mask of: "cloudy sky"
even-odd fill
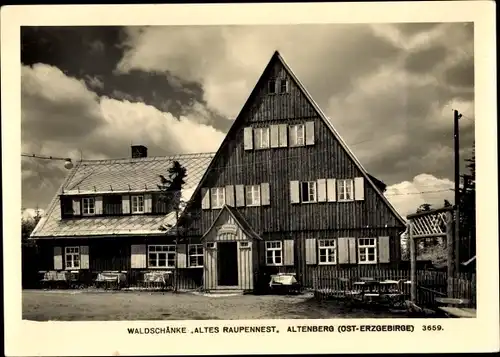
[[[473,24],[422,24],[243,26],[129,27],[24,27],[21,34],[22,152],[89,159],[129,157],[131,144],[146,144],[150,156],[180,153],[215,152],[274,51],[278,50],[329,117],[336,128],[368,171],[388,185],[387,196],[401,214],[407,215],[425,201],[440,206],[445,198],[453,200],[453,108],[465,115],[460,124],[462,158],[470,154],[474,138],[474,83]],[[22,203],[24,208],[45,208],[67,173],[60,162],[22,158]]]

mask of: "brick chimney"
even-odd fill
[[[147,157],[147,147],[142,145],[133,145],[132,147],[131,145],[131,150],[132,158],[143,158]]]

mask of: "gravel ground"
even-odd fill
[[[331,301],[319,302],[309,295],[291,296],[263,295],[209,296],[189,293],[153,292],[145,292],[66,290],[23,290],[23,319],[39,321],[78,321],[147,320],[222,320],[245,319],[317,319],[340,318],[392,318],[405,316],[385,311],[373,311],[361,309],[348,309],[338,302]]]

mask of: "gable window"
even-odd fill
[[[190,244],[188,247],[189,263],[189,267],[203,267],[203,245],[201,244]]]
[[[265,127],[267,128],[256,128],[254,129],[254,133],[255,149],[260,149],[269,148],[270,142],[270,133],[269,128]]]
[[[208,242],[207,245],[207,249],[215,249],[216,247],[216,246],[215,242]]]
[[[176,256],[175,249],[175,245],[148,245],[148,266],[151,268],[171,268],[175,267],[175,260]]]
[[[353,180],[351,179],[345,179],[343,180],[341,179],[337,181],[338,193],[338,201],[349,201],[353,200]]]
[[[301,202],[306,203],[312,202],[316,202],[316,181],[307,181],[305,182],[301,182]]]
[[[93,197],[86,197],[82,199],[82,204],[83,208],[82,211],[83,215],[94,215],[95,213],[95,198]]]
[[[65,247],[65,260],[66,268],[79,268],[80,266],[80,258],[79,247],[77,246],[75,247]]]
[[[144,213],[144,197],[143,195],[139,195],[137,196],[131,196],[132,209],[132,213]]]
[[[280,241],[270,241],[266,242],[266,265],[277,266],[281,266],[282,264],[282,242]]]
[[[216,188],[211,188],[211,196],[212,208],[222,208],[225,202],[225,191],[224,187],[220,187]]]
[[[259,206],[260,204],[260,185],[252,185],[250,186],[246,186],[246,205],[249,206]]]
[[[336,240],[334,239],[323,239],[318,241],[318,246],[319,264],[336,264]]]
[[[268,83],[268,93],[271,94],[276,94],[276,81],[274,80],[270,80]]]
[[[296,125],[292,125],[289,127],[290,133],[290,146],[304,146],[305,144],[305,128],[304,124],[298,124]]]
[[[280,79],[280,93],[287,93],[288,91],[288,81],[286,79],[282,79],[281,81]]]
[[[361,264],[371,264],[376,263],[376,242],[375,238],[360,238],[358,241],[358,262]]]
[[[103,207],[104,214],[109,215],[121,215],[123,211],[122,199],[122,195],[107,195],[103,197],[103,201],[104,209]]]

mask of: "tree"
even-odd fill
[[[28,240],[32,232],[41,218],[40,212],[39,208],[35,210],[35,215],[32,217],[26,218],[22,217],[21,220],[21,226],[22,230],[21,233],[22,243],[28,243]]]
[[[159,174],[160,182],[158,186],[161,192],[160,198],[167,206],[167,213],[175,212],[175,223],[162,228],[164,230],[169,232],[174,228],[175,237],[174,241],[175,245],[176,256],[174,270],[174,291],[177,291],[178,285],[178,272],[177,255],[178,243],[184,243],[192,222],[195,217],[194,213],[189,213],[185,211],[187,204],[182,198],[182,190],[185,189],[185,179],[187,174],[187,170],[178,161],[174,161],[171,167],[169,168],[167,177]]]

